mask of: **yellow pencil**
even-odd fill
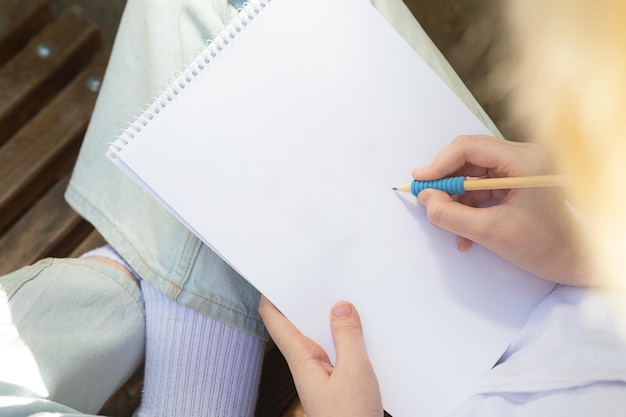
[[[422,181],[414,180],[410,183],[393,188],[393,190],[409,192],[416,196],[423,190],[429,188],[439,189],[450,194],[463,194],[468,191],[506,189],[542,187],[552,187],[565,185],[567,179],[562,175],[542,175],[540,176],[506,177],[490,178],[483,178],[451,177],[429,181]]]

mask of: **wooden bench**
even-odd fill
[[[63,195],[94,105],[108,58],[108,53],[102,50],[99,28],[86,18],[69,11],[55,19],[47,0],[1,0],[0,5],[0,276],[45,257],[74,257],[103,244],[104,240],[93,227],[70,208],[65,201]],[[264,365],[256,415],[290,417],[303,416],[288,369],[282,356],[275,347],[268,352]],[[139,368],[125,385],[105,404],[99,414],[115,416],[131,416],[140,401],[143,370]]]
[[[76,156],[93,107],[106,62],[106,54],[99,52],[101,45],[97,27],[86,19],[72,13],[66,13],[53,23],[48,4],[44,0],[24,2],[9,0],[0,5],[1,24],[0,33],[0,275],[47,256],[69,256],[90,235],[92,228],[63,202],[64,187]],[[100,244],[96,236],[92,236],[95,244]]]

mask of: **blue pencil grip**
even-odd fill
[[[463,185],[466,177],[460,176],[456,177],[450,177],[436,180],[424,181],[413,180],[411,184],[411,191],[414,196],[417,196],[422,190],[430,188],[431,189],[437,189],[452,195],[455,194],[463,194],[466,192]]]

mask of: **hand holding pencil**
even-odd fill
[[[462,251],[468,250],[474,241],[498,254],[503,258],[544,279],[569,284],[585,284],[588,260],[582,247],[583,240],[577,229],[577,224],[571,211],[566,203],[560,186],[565,184],[563,176],[543,175],[549,171],[549,165],[540,147],[530,144],[513,142],[485,136],[465,136],[456,139],[439,153],[428,166],[413,171],[414,182],[395,188],[399,191],[410,191],[426,209],[427,216],[431,223],[458,235],[457,246]],[[437,186],[437,179],[457,183],[443,187]],[[516,188],[533,188],[527,192],[510,192]]]
[[[562,186],[566,183],[564,175],[540,175],[538,176],[506,177],[486,178],[472,178],[463,176],[449,177],[436,180],[414,180],[410,183],[392,188],[397,191],[410,192],[416,197],[422,190],[430,188],[440,190],[450,194],[464,194],[469,191],[493,190],[523,188],[551,187]]]

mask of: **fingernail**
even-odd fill
[[[425,167],[418,167],[420,168],[415,168],[412,170],[412,174],[413,178],[418,179],[423,176],[422,173],[424,171]]]
[[[342,302],[337,304],[332,308],[332,314],[336,317],[348,317],[352,315],[353,309],[352,305],[346,302]]]

